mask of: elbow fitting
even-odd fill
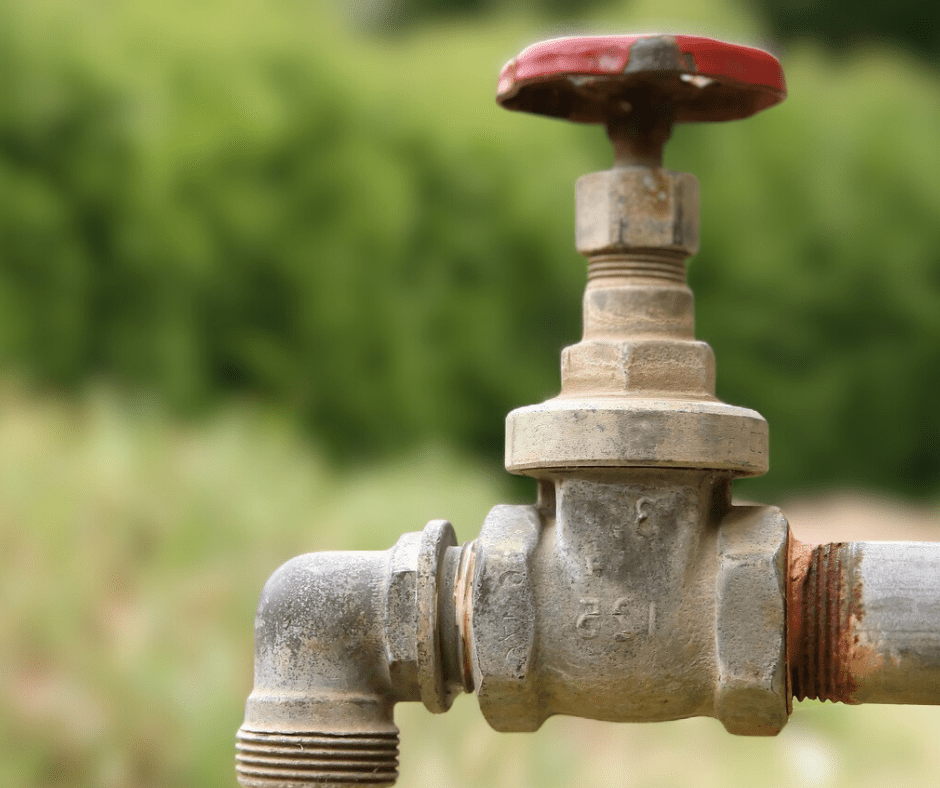
[[[236,773],[242,786],[340,786],[352,784],[392,785],[397,777],[398,731],[393,719],[393,706],[399,701],[422,700],[431,711],[445,711],[462,685],[454,655],[445,662],[441,634],[455,629],[439,626],[440,599],[446,567],[452,577],[461,558],[452,527],[446,521],[433,521],[420,533],[405,533],[390,551],[310,553],[293,559],[275,571],[264,587],[256,614],[254,688],[247,702],[245,720],[237,735]],[[456,655],[454,638],[449,639],[447,651]]]

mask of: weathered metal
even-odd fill
[[[670,720],[699,715],[718,717],[733,733],[777,733],[788,717],[784,646],[786,522],[775,509],[730,506],[728,473],[693,470],[597,470],[560,475],[555,481],[555,515],[547,519],[536,507],[496,507],[472,547],[476,558],[471,602],[473,668],[481,709],[495,730],[534,731],[550,715],[567,714],[612,721]]]
[[[459,547],[448,522],[434,521],[385,552],[301,555],[274,573],[263,591],[256,621],[255,685],[238,738],[237,771],[243,786],[390,785],[398,774],[394,703],[420,700],[433,712],[445,711],[460,691],[476,691],[485,718],[499,731],[533,731],[554,713],[614,721],[648,721],[712,715],[737,735],[774,735],[787,722],[793,696],[859,702],[940,703],[940,545],[828,545],[808,549],[791,538],[785,517],[774,507],[732,505],[731,481],[768,470],[767,424],[757,412],[723,403],[715,396],[715,361],[709,345],[695,339],[693,297],[685,278],[685,262],[698,248],[698,184],[693,176],[663,170],[660,156],[673,122],[742,118],[781,100],[785,91],[779,64],[767,53],[699,38],[648,36],[550,41],[525,51],[503,70],[498,99],[511,108],[605,124],[615,147],[615,168],[583,177],[577,187],[576,246],[588,260],[582,341],[562,351],[560,395],[508,414],[506,428],[506,468],[538,479],[540,496],[534,506],[496,506],[475,540]]]
[[[298,783],[339,786],[353,781],[391,785],[397,775],[398,732],[391,715],[396,700],[417,700],[421,696],[416,677],[403,676],[401,670],[394,684],[390,674],[389,644],[399,640],[397,631],[389,635],[383,625],[392,559],[401,559],[395,549],[382,553],[312,553],[291,560],[274,573],[263,589],[255,621],[255,685],[246,705],[245,720],[238,734],[236,772],[243,786],[291,785]]]
[[[637,93],[653,91],[675,104],[675,122],[725,121],[745,118],[780,102],[787,95],[782,67],[775,57],[761,50],[694,35],[648,35],[576,37],[548,40],[530,46],[504,66],[498,80],[497,101],[506,108],[563,118],[574,122],[603,123],[613,114],[627,114],[636,102],[647,106],[658,102],[645,97],[639,102],[628,100]]]
[[[638,249],[673,252],[675,256],[647,253],[650,262],[665,265],[663,273],[674,271],[684,260],[697,252],[699,244],[699,183],[693,175],[640,166],[622,166],[615,169],[581,176],[576,185],[576,247],[579,253],[593,259],[597,255],[614,255]],[[609,266],[598,260],[592,278],[613,274]]]
[[[788,656],[794,697],[854,703],[940,704],[940,543],[871,542],[837,543],[810,546],[791,540],[788,582]]]
[[[255,686],[247,702],[245,720],[238,734],[236,771],[243,786],[311,784],[327,786],[355,783],[391,785],[397,776],[398,734],[392,715],[394,703],[421,700],[431,712],[444,712],[465,685],[460,675],[445,670],[456,661],[444,653],[455,644],[439,613],[453,594],[455,570],[461,556],[450,523],[439,520],[430,522],[421,533],[406,533],[386,552],[330,552],[305,554],[289,561],[274,573],[262,591],[255,622]]]

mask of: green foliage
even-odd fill
[[[548,395],[554,376],[531,346],[557,347],[576,331],[576,315],[554,319],[577,293],[577,270],[552,262],[567,236],[562,222],[542,230],[541,199],[519,212],[533,186],[514,180],[512,147],[501,147],[492,122],[445,149],[449,120],[408,92],[407,71],[385,73],[400,51],[386,54],[345,39],[337,46],[322,14],[304,15],[288,4],[274,5],[271,28],[253,29],[250,5],[240,4],[243,18],[218,30],[188,17],[144,31],[144,19],[108,20],[92,41],[92,24],[81,15],[56,24],[35,10],[8,10],[1,163],[9,187],[3,191],[0,354],[44,379],[67,385],[100,373],[157,390],[181,407],[198,406],[231,389],[257,392],[293,405],[339,452],[384,449],[440,432],[495,453],[501,443],[501,415],[533,390]],[[374,74],[389,94],[368,96],[356,83]],[[281,37],[291,25],[305,25],[305,32]],[[523,292],[529,293],[524,308],[513,307]]]
[[[940,6],[930,0],[903,0],[887,3],[876,0],[859,0],[819,3],[808,0],[756,0],[755,4],[777,38],[791,40],[809,37],[824,43],[832,49],[843,50],[862,43],[874,41],[889,42],[906,47],[923,55],[935,58],[940,52]]]
[[[681,165],[699,173],[703,182],[703,251],[691,268],[702,336],[714,344],[719,363],[719,393],[757,407],[770,422],[772,478],[762,482],[761,490],[828,485],[885,487],[910,494],[936,492],[940,486],[940,420],[935,409],[940,382],[940,149],[935,138],[940,119],[937,78],[894,56],[873,50],[849,63],[802,49],[788,57],[789,103],[747,124],[688,131],[689,147],[680,146]]]
[[[57,386],[76,387],[100,376],[146,390],[185,412],[204,409],[233,392],[249,393],[291,408],[333,453],[347,458],[393,451],[439,438],[498,459],[505,411],[555,393],[559,347],[577,340],[583,266],[571,247],[572,184],[579,174],[608,165],[602,133],[502,112],[491,97],[501,63],[538,35],[542,24],[521,18],[486,19],[379,41],[354,38],[318,4],[232,0],[165,4],[4,0],[0,11],[0,364]],[[703,252],[691,265],[702,334],[718,351],[720,395],[764,412],[772,426],[772,475],[751,490],[760,496],[807,484],[861,484],[922,494],[936,492],[940,471],[940,429],[933,406],[940,379],[940,153],[934,134],[940,123],[936,74],[882,52],[837,61],[797,49],[785,58],[793,96],[783,106],[745,123],[677,130],[669,165],[698,173],[703,183]]]
[[[387,33],[399,33],[443,20],[457,22],[482,15],[490,15],[501,7],[498,0],[366,0],[353,4],[337,3],[349,19],[359,27]],[[595,7],[609,7],[615,0],[517,0],[513,5],[516,11],[545,14],[554,19],[576,19]]]

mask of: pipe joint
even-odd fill
[[[445,711],[464,685],[451,656],[445,666],[444,653],[456,653],[455,626],[440,626],[441,607],[452,609],[452,578],[446,594],[444,578],[455,574],[461,555],[450,523],[440,520],[430,522],[423,532],[404,534],[393,548],[384,552],[331,552],[304,554],[279,567],[264,586],[255,619],[255,677],[238,737],[236,765],[239,780],[243,786],[336,786],[352,784],[391,785],[397,777],[398,730],[393,721],[394,703],[419,699],[432,711]]]

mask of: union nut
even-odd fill
[[[535,731],[543,720],[532,690],[535,644],[535,603],[532,586],[532,558],[539,541],[540,522],[536,507],[501,505],[493,508],[485,520],[475,544],[472,619],[471,623],[474,683],[483,715],[495,730],[506,732]]]
[[[718,681],[715,694],[715,715],[730,733],[742,735],[776,735],[787,722],[791,703],[787,679],[786,646],[786,586],[788,523],[778,508],[757,506],[732,507],[719,528],[716,621]]]
[[[576,188],[576,248],[581,255],[613,254],[637,250],[667,250],[686,258],[695,255],[699,246],[699,188],[697,179],[690,174],[643,166],[627,166],[585,175],[578,180]]]
[[[444,520],[433,520],[419,533],[404,533],[391,551],[387,584],[385,588],[385,635],[389,674],[392,686],[396,688],[401,700],[421,700],[431,712],[440,713],[449,709],[456,695],[463,688],[447,680],[441,658],[443,637],[439,624],[439,601],[445,585],[442,575],[446,550],[457,546],[456,536],[450,523]]]

